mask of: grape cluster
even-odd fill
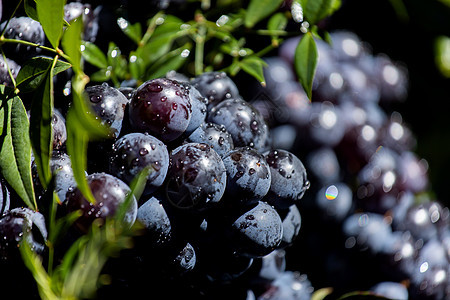
[[[287,257],[293,259],[309,277],[315,288],[332,286],[344,293],[355,289],[371,290],[392,299],[450,299],[450,279],[448,238],[450,220],[449,209],[433,196],[427,172],[428,164],[414,152],[417,142],[409,126],[400,113],[392,108],[408,98],[408,72],[405,66],[390,59],[386,54],[373,54],[369,45],[352,32],[341,30],[330,33],[332,44],[317,40],[319,60],[313,87],[312,103],[307,97],[297,80],[294,70],[294,57],[299,38],[291,38],[281,46],[277,55],[265,58],[268,65],[265,70],[266,88],[257,87],[257,96],[251,102],[261,110],[267,122],[271,124],[275,145],[304,158],[311,186],[304,199],[297,205],[304,216],[300,241],[287,249]]]
[[[114,216],[129,195],[131,182],[142,171],[149,169],[142,195],[138,200],[133,195],[124,215],[124,223],[130,226],[138,222],[143,229],[142,233],[135,237],[135,247],[107,263],[104,271],[111,276],[112,283],[99,289],[98,297],[103,298],[132,293],[137,296],[142,293],[146,281],[151,280],[156,291],[170,296],[191,295],[206,298],[221,298],[225,290],[227,297],[268,297],[272,285],[283,289],[283,294],[309,297],[313,290],[306,276],[279,266],[274,270],[263,265],[276,254],[277,260],[284,260],[285,249],[293,245],[300,232],[301,218],[297,205],[309,187],[305,166],[297,155],[273,145],[269,126],[255,106],[239,95],[237,85],[223,72],[208,72],[190,80],[172,73],[166,77],[153,79],[134,87],[115,88],[105,83],[88,85],[85,90],[85,102],[102,125],[111,128],[111,133],[107,138],[89,142],[88,150],[86,178],[96,202],[92,203],[85,198],[74,178],[70,157],[66,152],[67,129],[65,124],[66,116],[63,109],[55,108],[53,117],[54,151],[50,164],[54,179],[52,183],[60,201],[57,211],[58,217],[80,212],[67,237],[67,243],[86,233],[94,222],[101,225],[106,219]],[[12,254],[19,258],[17,247],[5,247],[18,243],[24,235],[7,224],[22,222],[13,212],[18,202],[2,184],[2,208],[5,212],[0,220],[0,225],[5,223],[5,245],[2,249],[2,257],[9,261]],[[45,203],[50,194],[40,183],[36,166],[33,161],[33,179],[40,203]],[[44,237],[35,242],[36,253],[41,254],[45,251]],[[45,210],[29,221],[39,220],[39,230],[47,212]],[[292,287],[293,283],[305,286],[300,292]],[[180,288],[171,289],[174,284]]]

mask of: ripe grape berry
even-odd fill
[[[277,211],[270,205],[265,202],[259,201],[257,205],[246,211],[235,219],[232,225],[232,231],[233,235],[232,242],[234,250],[240,255],[254,258],[255,257],[261,257],[267,255],[278,247],[282,241],[283,233],[283,227],[281,218]]]
[[[169,154],[166,145],[158,139],[148,134],[133,132],[125,135],[118,139],[114,144],[111,151],[109,168],[110,172],[128,184],[146,167],[150,167],[150,172],[147,178],[147,182],[145,188],[145,193],[148,194],[154,191],[163,184],[167,174],[169,163]]]
[[[44,45],[45,41],[45,37],[43,29],[40,23],[28,17],[22,16],[24,17],[15,17],[11,18],[5,31],[5,38],[27,41],[33,43],[40,45]],[[35,56],[42,51],[40,48],[24,45],[19,43],[15,44],[8,44],[1,48],[5,51],[6,56],[21,64],[28,58]],[[7,21],[4,21],[0,26],[0,30],[3,31],[6,25]]]
[[[112,130],[113,137],[117,138],[121,131],[125,108],[129,101],[118,89],[111,87],[106,83],[99,85],[90,86],[86,88],[86,92],[90,102],[89,102],[97,117],[101,119],[102,123],[110,127]]]
[[[219,155],[207,144],[197,143],[188,143],[175,148],[171,153],[169,167],[166,183],[166,195],[171,204],[178,208],[184,209],[188,209],[200,212],[205,211],[214,206],[220,201],[224,193],[226,185],[226,170],[223,162]]]
[[[138,209],[137,216],[137,220],[144,225],[145,229],[145,235],[144,237],[146,245],[150,245],[152,247],[162,247],[167,245],[172,239],[173,231],[171,222],[167,213],[163,206],[162,201],[151,195],[150,199],[146,200]]]
[[[208,102],[207,98],[202,95],[196,88],[188,84],[189,88],[189,96],[192,109],[191,119],[185,131],[185,135],[189,135],[201,125],[205,121],[207,113],[207,108]]]
[[[215,106],[214,106],[208,114],[207,121],[218,124],[223,125],[232,137],[235,148],[236,147],[248,146],[254,148],[259,151],[263,151],[269,146],[269,128],[263,117],[256,108],[245,100],[238,98],[224,100]]]
[[[81,211],[81,216],[77,219],[75,223],[78,229],[82,232],[87,232],[95,219],[103,221],[107,218],[112,218],[124,202],[131,191],[128,185],[121,180],[107,173],[94,173],[87,176],[87,180],[96,202],[92,203],[86,199],[78,188],[76,188],[67,194],[66,208],[69,213],[77,211]],[[137,214],[137,203],[136,199],[133,195],[128,207],[123,221],[130,226],[135,222]]]
[[[309,187],[309,182],[307,178],[306,170],[303,164],[299,158],[290,152],[282,149],[275,149],[264,153],[267,162],[270,168],[271,176],[271,184],[267,195],[262,199],[277,208],[284,209],[298,202],[303,196],[305,192]]]
[[[192,113],[192,107],[189,95],[189,87],[176,81],[164,78],[159,78],[145,82],[137,88],[134,94],[129,107],[129,118],[131,126],[135,131],[146,132],[160,139],[164,142],[170,142],[181,136],[189,126]]]
[[[222,101],[227,99],[239,97],[239,91],[236,85],[230,77],[226,73],[222,72],[205,72],[191,80],[191,84],[204,96],[208,99],[209,103],[209,109]]]
[[[22,239],[24,238],[33,251],[38,254],[42,254],[45,249],[45,244],[47,237],[47,231],[44,216],[40,213],[28,208],[17,207],[10,210],[3,214],[0,219],[0,231],[1,235],[0,242],[0,259],[1,261],[13,259],[20,257],[19,249]]]
[[[251,147],[238,147],[231,151],[225,156],[222,158],[227,172],[227,182],[225,191],[226,199],[234,205],[250,205],[255,204],[265,196],[269,190],[271,183],[271,173],[264,156]]]
[[[205,122],[200,125],[194,132],[186,138],[187,143],[188,142],[203,143],[207,144],[219,154],[219,156],[223,157],[230,151],[234,149],[234,145],[232,137],[223,125],[215,124],[216,123]]]

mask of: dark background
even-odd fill
[[[430,189],[435,195],[436,199],[449,206],[450,202],[446,194],[450,176],[450,122],[448,104],[450,100],[450,78],[446,78],[439,72],[434,61],[434,44],[436,37],[443,35],[450,36],[450,7],[436,0],[344,0],[341,7],[330,19],[327,26],[329,31],[336,29],[345,29],[350,30],[357,34],[361,40],[370,44],[374,53],[386,53],[392,60],[404,63],[407,67],[410,81],[409,95],[406,101],[397,104],[392,108],[401,113],[404,121],[411,129],[417,140],[416,153],[427,161],[429,165]],[[395,2],[404,4],[407,14],[406,18],[397,14],[393,6]]]

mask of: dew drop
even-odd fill
[[[144,156],[149,153],[147,149],[146,148],[142,148],[139,150],[139,154],[142,156]]]

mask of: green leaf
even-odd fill
[[[84,41],[82,41],[82,45],[84,46],[82,53],[81,51],[82,56],[86,61],[95,66],[101,69],[104,69],[108,67],[108,63],[105,54],[101,51],[99,47],[93,43]]]
[[[247,28],[251,28],[257,23],[263,19],[267,17],[277,10],[280,6],[284,0],[251,0],[248,7],[246,11],[245,20],[245,25]]]
[[[445,5],[448,5],[446,6],[450,7],[450,0],[438,0]]]
[[[81,44],[82,22],[82,18],[78,18],[71,22],[71,26],[66,29],[62,38],[62,44],[64,51],[70,58],[72,65],[73,70],[77,73],[81,72],[82,69],[81,64]]]
[[[66,117],[67,137],[66,144],[67,150],[71,160],[74,177],[77,183],[77,186],[88,201],[94,203],[95,201],[86,179],[85,174],[87,167],[87,148],[89,140],[100,139],[107,138],[110,134],[110,128],[102,124],[100,120],[96,119],[92,110],[88,105],[88,101],[84,92],[85,84],[83,77],[75,76],[72,81],[72,91],[73,103],[68,112]]]
[[[316,44],[312,35],[310,31],[302,36],[299,43],[296,48],[294,60],[294,66],[298,77],[300,82],[308,97],[311,101],[312,93],[312,87],[317,65],[318,61],[318,53]]]
[[[175,37],[177,36],[177,31],[172,32],[164,34],[156,37],[152,37],[149,42],[142,47],[137,49],[136,52],[137,56],[142,59],[142,60],[146,66],[157,60],[162,56],[168,52],[169,52]]]
[[[11,90],[0,84],[0,171],[2,175],[28,207],[33,209],[37,209],[34,193],[31,172],[31,145],[29,135],[29,123],[26,111],[20,98],[16,96],[11,98],[8,94],[11,94]]]
[[[39,21],[38,15],[36,9],[36,4],[35,0],[24,0],[24,7],[25,11],[28,16],[29,17],[37,21]]]
[[[314,291],[314,292],[311,297],[311,300],[322,300],[324,299],[333,292],[333,288],[329,287],[327,288],[322,288],[318,290]]]
[[[87,169],[87,149],[89,138],[88,134],[79,122],[75,109],[71,108],[68,112],[66,117],[67,137],[66,143],[67,151],[71,160],[74,177],[77,183],[77,187],[89,202],[93,203],[96,201],[88,184],[86,178],[85,170]]]
[[[256,79],[264,86],[265,86],[265,80],[263,71],[263,67],[268,65],[267,64],[266,62],[265,62],[260,58],[256,56],[249,56],[251,57],[244,58],[239,64],[241,69],[252,76]]]
[[[91,227],[89,233],[80,237],[64,255],[63,262],[56,273],[59,277],[58,282],[61,282],[60,292],[60,299],[90,299],[95,297],[96,290],[101,283],[99,279],[102,270],[109,257],[118,256],[121,250],[131,247],[131,239],[135,232],[135,228],[128,229],[122,227],[120,222],[117,222],[113,219],[107,219],[103,226],[99,226],[95,221]]]
[[[156,27],[149,40],[141,47],[136,50],[135,54],[144,64],[142,67],[145,69],[153,62],[157,60],[162,56],[169,52],[174,42],[177,38],[188,34],[188,29],[181,29],[183,21],[173,16],[169,15],[164,17],[164,22]],[[158,20],[153,20],[156,22]]]
[[[312,25],[317,24],[321,20],[335,12],[339,8],[341,4],[341,0],[300,0],[301,6],[303,7],[303,11],[305,19]]]
[[[50,159],[52,155],[53,131],[51,124],[53,113],[53,105],[54,101],[53,96],[53,76],[52,67],[50,66],[44,75],[44,78],[41,84],[34,94],[30,114],[30,135],[35,161],[37,167],[39,178],[44,188],[46,189],[52,177],[50,167]]]
[[[131,24],[125,19],[121,17],[117,20],[117,22],[122,31],[132,40],[137,44],[139,44],[142,38],[142,28],[140,23]]]
[[[45,57],[34,57],[26,62],[22,67],[19,72],[16,79],[17,86],[21,92],[29,92],[35,90],[42,82],[46,77],[46,73],[53,63],[53,59]],[[58,60],[53,70],[53,76],[68,69],[72,66],[68,63],[63,61]]]
[[[134,177],[129,186],[131,191],[126,197],[124,201],[119,207],[115,215],[115,220],[124,221],[127,211],[128,211],[134,197],[138,201],[143,193],[147,182],[148,176],[155,170],[150,166],[148,166],[143,169]]]
[[[444,36],[439,36],[435,41],[435,61],[437,66],[439,70],[445,77],[450,78],[450,37]]]
[[[111,71],[108,69],[101,69],[95,72],[90,75],[90,80],[94,82],[105,82],[111,79]]]
[[[286,27],[288,23],[288,20],[285,14],[280,12],[275,14],[269,19],[268,24],[267,26],[268,30],[284,30]]]
[[[167,15],[163,17],[163,23],[160,24],[159,23],[157,20],[156,22],[159,25],[156,27],[152,37],[160,36],[166,34],[175,32],[180,30],[181,26],[184,22],[179,18],[172,15]]]
[[[37,285],[39,293],[41,299],[54,300],[61,299],[51,290],[51,279],[43,266],[42,262],[42,258],[37,254],[31,250],[31,246],[27,243],[27,239],[23,237],[20,247],[19,247],[22,259],[26,267],[30,270]]]
[[[387,300],[387,298],[377,295],[375,293],[368,291],[355,291],[353,292],[347,293],[338,298],[338,300],[378,300],[385,299]]]
[[[240,66],[240,62],[239,61],[235,61],[227,68],[230,75],[232,76],[236,76],[239,71],[241,70]]]
[[[128,68],[127,64],[127,60],[125,58],[122,54],[120,49],[119,48],[115,43],[111,42],[110,42],[108,51],[107,56],[107,60],[110,67],[111,65],[112,76],[115,76],[121,78],[125,78]]]
[[[63,31],[64,17],[64,10],[65,0],[36,0],[36,8],[39,19],[47,38],[55,49],[57,49],[59,45]]]
[[[192,43],[186,43],[185,45],[168,53],[150,67],[147,72],[149,74],[146,78],[146,80],[162,77],[169,71],[174,70],[178,70],[189,58],[189,54],[192,48]]]

